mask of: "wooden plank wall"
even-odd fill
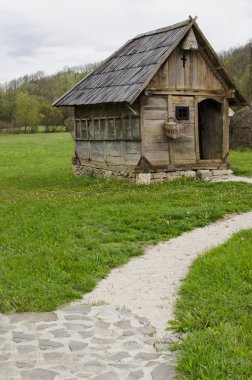
[[[210,92],[214,92],[222,102],[224,88],[215,71],[204,58],[204,52],[200,50],[190,51],[182,50],[179,45],[172,53],[150,82],[146,89],[148,94],[148,90],[156,90],[157,94],[151,94],[145,100],[142,107],[143,116],[142,123],[142,137],[143,141],[142,154],[154,165],[164,166],[168,164],[174,164],[174,166],[195,164],[199,159],[198,113],[198,108],[197,103],[207,97]],[[176,140],[168,139],[164,136],[163,127],[166,117],[171,116],[175,117],[176,113],[176,106],[189,106],[189,120],[181,120],[185,127],[185,137]],[[228,141],[224,135],[223,147],[223,151],[227,152]],[[224,115],[224,134],[228,134]],[[186,60],[183,68],[183,54]],[[202,98],[196,95],[200,92]],[[186,91],[191,95],[185,96]],[[227,106],[225,102],[225,116]],[[179,95],[179,91],[184,94]]]
[[[195,104],[193,96],[171,96],[167,95],[161,96],[154,95],[145,98],[142,105],[142,111],[143,115],[142,122],[142,155],[146,157],[154,166],[168,166],[168,164],[181,165],[187,165],[196,163],[196,155],[195,132]],[[185,126],[185,137],[174,140],[167,138],[164,133],[164,124],[169,116],[175,117],[175,110],[176,106],[189,106],[189,120],[183,120],[179,122]]]
[[[119,166],[125,165],[130,166],[136,166],[140,158],[141,154],[141,143],[132,141],[114,141],[116,142],[108,141],[76,141],[76,151],[81,161],[85,162],[87,161],[97,163],[98,167]]]
[[[93,141],[75,140],[75,148],[79,158],[84,163],[91,162],[99,167],[120,166],[124,165],[131,166],[136,166],[141,156],[141,141],[107,140],[91,140]],[[110,104],[108,105],[100,105],[90,106],[76,107],[75,112],[75,118],[79,119],[88,117],[92,118],[96,118],[108,116],[121,116],[133,114],[124,104]],[[137,114],[139,113],[139,106],[136,102],[132,107]]]
[[[180,47],[177,47],[171,54],[168,59],[152,79],[147,88],[158,89],[164,88],[183,89],[213,90],[214,91],[223,90],[223,86],[213,72],[210,66],[208,65],[199,51],[182,51]],[[183,63],[181,59],[184,53],[186,60],[184,68]]]
[[[172,96],[172,114],[175,115],[176,113],[176,106],[189,106],[189,120],[181,120],[180,123],[184,125],[185,137],[174,140],[171,140],[170,144],[171,148],[171,161],[178,165],[182,165],[183,164],[188,165],[196,163],[196,154],[195,131],[195,98],[192,96]]]
[[[141,112],[142,116],[142,123],[141,127],[142,139],[142,156],[146,157],[152,164],[157,166],[162,165],[167,165],[169,162],[169,151],[167,138],[165,137],[163,128],[164,124],[167,119],[168,115],[167,102],[167,96],[151,96],[143,99]]]

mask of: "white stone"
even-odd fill
[[[224,169],[215,169],[217,170],[212,170],[213,177],[214,176],[221,176],[230,174],[228,172],[228,170]]]
[[[152,378],[154,380],[165,380],[171,378],[170,375],[172,374],[171,371],[168,366],[164,364],[159,364],[161,365],[156,366],[154,370],[151,372]]]
[[[151,173],[138,173],[136,176],[136,184],[140,185],[143,184],[147,184],[147,185],[151,183]]]
[[[196,174],[198,178],[203,179],[204,179],[208,178],[212,176],[212,172],[209,170],[198,170]]]
[[[176,179],[181,178],[179,174],[179,172],[169,172],[171,173],[167,173],[167,176],[166,181],[172,181]]]
[[[195,178],[196,176],[196,172],[194,171],[186,171],[184,175],[186,177],[191,178]]]
[[[184,177],[186,172],[184,171],[179,171],[179,176],[183,177],[183,175]]]
[[[158,173],[153,173],[152,178],[155,179],[161,179],[167,177],[167,173],[163,172],[156,172]]]

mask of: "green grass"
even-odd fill
[[[142,254],[144,245],[171,238],[196,227],[203,226],[222,217],[227,213],[246,211],[252,208],[252,186],[245,183],[215,183],[187,180],[177,182],[138,187],[132,184],[93,178],[77,178],[72,176],[71,158],[73,151],[73,143],[69,135],[65,133],[51,134],[19,135],[0,136],[0,308],[1,312],[51,310],[62,304],[81,297],[84,293],[90,291],[100,279],[106,276],[111,269],[125,263],[133,256]]]
[[[185,334],[185,338],[179,346],[181,350],[178,363],[179,380],[196,380],[200,379],[209,380],[244,380],[252,379],[252,254],[252,229],[237,234],[226,243],[210,251],[195,261],[180,291],[180,295],[176,307],[176,322],[174,326],[176,330]]]
[[[232,164],[232,168],[234,172],[234,174],[239,175],[252,177],[252,149],[236,149],[238,150],[231,151],[230,154],[230,159]]]

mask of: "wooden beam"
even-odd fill
[[[145,154],[145,138],[144,121],[144,99],[145,98],[141,97],[140,102],[140,129],[141,147],[141,156],[144,156]]]
[[[171,165],[174,164],[173,154],[173,150],[172,143],[168,137],[167,141],[168,147],[168,160],[170,161],[167,163]],[[168,113],[168,117],[173,117],[173,110],[172,95],[168,95],[167,100]]]
[[[199,128],[198,111],[198,103],[196,98],[194,98],[194,110],[195,108],[194,117],[194,127],[195,145],[196,161],[197,163],[200,159],[199,139]]]
[[[192,96],[201,96],[212,97],[210,96],[219,97],[224,97],[228,99],[236,98],[235,97],[235,90],[222,91],[218,90],[214,91],[215,90],[211,90],[193,89],[195,90],[189,89],[184,89],[178,90],[167,88],[149,88],[146,94],[151,95],[171,95]]]
[[[229,107],[228,100],[225,98],[224,97],[223,104],[223,158],[229,151]]]

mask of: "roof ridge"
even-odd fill
[[[160,33],[175,29],[188,25],[192,20],[192,19],[191,15],[189,18],[179,23],[178,23],[168,26],[154,30],[135,36],[132,40],[134,40],[142,37]]]

